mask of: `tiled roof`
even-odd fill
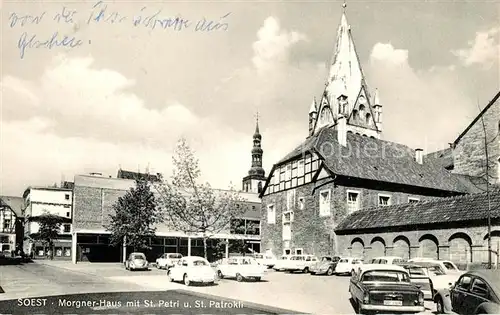
[[[454,151],[450,148],[446,148],[448,149],[445,149],[430,153],[425,155],[424,158],[424,163],[435,163],[439,165],[444,168],[448,168],[454,165],[453,152]]]
[[[123,170],[120,169],[117,174],[117,178],[124,179],[136,180],[137,179],[145,180],[146,179],[150,181],[159,181],[159,179],[157,175],[142,173]]]
[[[0,206],[6,206],[12,209],[15,213],[17,217],[22,217],[22,211],[24,207],[24,201],[22,197],[2,196],[0,196]]]
[[[334,174],[346,176],[392,183],[464,193],[468,191],[455,176],[443,168],[433,163],[418,164],[415,159],[415,151],[407,146],[391,142],[350,133],[347,134],[347,146],[341,146],[337,140],[337,132],[329,128],[325,128],[321,132],[315,148],[325,159],[325,164]]]
[[[393,227],[414,226],[429,224],[447,223],[480,220],[486,220],[488,213],[488,199],[486,193],[480,193],[441,199],[433,201],[429,201],[414,203],[406,203],[368,209],[357,211],[346,217],[336,228],[336,232]],[[500,218],[500,190],[496,188],[490,192],[491,214],[491,219]]]
[[[415,159],[415,150],[404,145],[351,133],[347,133],[347,147],[341,146],[337,140],[337,131],[330,127],[325,127],[320,132],[308,138],[275,165],[278,165],[301,155],[307,151],[315,151],[325,158],[325,164],[334,174],[351,177],[428,188],[461,193],[478,192],[467,188],[471,183],[463,183],[464,179],[457,176],[444,169],[440,163],[417,163]]]

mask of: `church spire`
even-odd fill
[[[253,135],[253,147],[251,151],[252,161],[250,170],[248,172],[248,176],[243,178],[243,191],[247,192],[251,192],[260,193],[261,190],[266,179],[265,175],[265,171],[262,166],[263,151],[261,147],[261,143],[262,137],[260,133],[259,126],[259,114],[257,111],[256,116],[256,122],[255,131]]]
[[[372,123],[373,110],[370,96],[351,32],[351,28],[347,21],[346,10],[346,3],[342,3],[342,12],[340,22],[337,31],[337,35],[335,47],[330,65],[324,93],[324,98],[319,105],[317,121],[310,134],[314,134],[320,129],[325,126],[335,126],[340,115],[347,118],[347,128],[353,132],[360,133],[379,138],[379,131],[376,126]]]

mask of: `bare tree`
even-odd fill
[[[222,231],[228,231],[232,220],[243,215],[245,208],[241,206],[242,199],[232,187],[227,191],[217,191],[210,187],[210,183],[198,184],[201,173],[198,160],[184,138],[178,141],[173,157],[174,170],[171,183],[162,178],[160,182],[155,184],[159,197],[160,206],[164,212],[167,221],[174,229],[182,231],[187,234],[203,238],[204,255],[207,259],[207,240]]]

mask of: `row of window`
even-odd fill
[[[296,203],[296,190],[287,191],[286,210],[282,214],[282,224],[290,224],[293,220],[293,207]],[[327,216],[331,215],[331,189],[320,191],[319,212],[319,216]],[[361,194],[359,191],[349,190],[347,192],[347,213],[349,214],[361,209]],[[267,205],[267,220],[268,224],[276,224],[276,210],[274,204]],[[378,194],[378,206],[387,206],[392,204],[392,196],[385,194]],[[299,210],[303,210],[305,205],[305,200],[303,196],[298,199]],[[414,197],[408,197],[408,203],[414,203],[419,201],[419,199]]]
[[[267,189],[266,194],[272,193],[296,187],[307,183],[311,181],[313,174],[319,167],[319,161],[316,155],[307,154],[304,158],[289,163],[275,169]]]

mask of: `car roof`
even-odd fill
[[[199,256],[185,256],[181,258],[183,258],[184,259],[193,261],[191,260],[207,260],[203,257]]]
[[[360,268],[363,272],[367,271],[376,270],[385,270],[389,271],[391,270],[398,271],[402,271],[406,272],[408,271],[404,268],[398,265],[378,264],[365,264],[360,267]]]
[[[130,253],[130,255],[146,255],[144,253],[140,252],[134,252]]]
[[[470,275],[480,277],[486,281],[487,281],[489,285],[493,288],[497,296],[500,296],[500,270],[490,269],[486,269],[482,270],[474,270],[466,272],[464,275]]]

